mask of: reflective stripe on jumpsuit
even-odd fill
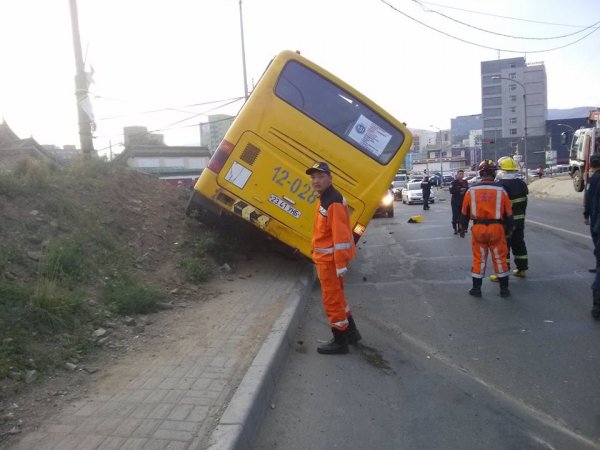
[[[502,186],[490,184],[478,184],[467,191],[462,207],[462,214],[474,220],[474,224],[472,228],[472,250],[473,254],[472,277],[477,278],[484,278],[488,254],[491,254],[494,270],[499,278],[508,276],[507,256],[508,252],[504,227],[501,222],[505,214],[512,215],[512,209],[507,195]]]
[[[321,285],[323,306],[331,327],[343,331],[349,326],[348,318],[351,314],[344,291],[343,277],[338,276],[338,272],[347,269],[349,262],[354,256],[356,250],[350,224],[349,214],[346,202],[336,190],[332,189],[318,200],[315,215],[313,242],[313,259],[316,265],[317,273]],[[321,201],[327,201],[327,194],[336,196],[335,200],[328,204],[326,209],[322,206]]]

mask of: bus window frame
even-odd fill
[[[379,113],[375,111],[361,100],[340,86],[332,80],[326,77],[297,60],[294,59],[287,61],[279,73],[276,81],[273,87],[273,95],[288,105],[307,117],[327,130],[335,136],[357,149],[361,153],[367,156],[382,166],[387,166],[395,157],[402,147],[406,139],[405,133],[394,125]],[[340,134],[310,115],[304,110],[297,107],[284,98],[277,94],[277,90],[280,80],[289,64],[297,64],[304,69],[309,71],[326,82],[332,85],[362,107],[366,109],[384,123],[399,134],[401,138],[393,153],[391,153],[387,161],[382,161],[376,156],[365,148],[360,147],[359,144]],[[376,123],[379,126],[387,132],[383,127]],[[300,91],[298,87],[294,86]]]

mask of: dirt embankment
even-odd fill
[[[22,161],[14,172],[0,172],[0,441],[20,431],[23,425],[42,410],[73,394],[73,387],[116,357],[135,347],[153,319],[148,314],[206,300],[215,294],[201,284],[219,271],[219,266],[226,262],[225,271],[235,266],[235,261],[251,244],[239,244],[240,237],[229,238],[225,243],[218,232],[206,229],[195,220],[184,216],[189,191],[172,187],[157,178],[97,161],[77,164],[67,169],[46,166],[36,161]]]
[[[548,177],[533,180],[529,185],[530,195],[542,198],[550,198],[570,200],[582,202],[583,200],[583,192],[576,192],[573,187],[572,179],[568,176],[560,176],[558,177]]]

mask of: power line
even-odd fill
[[[145,132],[133,133],[128,136],[140,136],[149,134],[161,131],[166,131],[174,129],[182,129],[196,127],[200,124],[195,124],[178,127],[169,127],[151,130]],[[121,141],[96,150],[96,152],[106,151],[112,147],[125,146],[124,142]],[[212,124],[230,120],[237,116],[232,116],[226,118],[215,120],[208,123]],[[118,134],[94,137],[97,138],[103,138],[120,136],[124,136],[123,133]]]
[[[228,105],[235,102],[243,99],[245,97],[238,97],[232,101],[225,104],[216,107],[195,115],[186,119],[183,119],[161,128],[135,133],[130,134],[130,136],[142,136],[146,134],[156,133],[161,131],[178,130],[186,128],[196,127],[200,124],[195,123],[191,125],[185,125],[177,127],[173,125],[175,125],[205,114]],[[118,134],[113,134],[107,135],[95,136],[96,139],[105,139],[123,135],[123,132]],[[230,117],[226,117],[228,118],[210,121],[209,123],[216,123],[225,121],[230,119]]]
[[[200,113],[195,114],[187,118],[176,121],[169,125],[170,126],[174,125],[190,120],[199,116],[204,115],[217,109],[227,106],[245,98],[246,97],[240,97],[221,105],[220,105],[216,107]]]
[[[183,110],[179,108],[189,108],[199,106],[203,106],[211,104],[234,101],[237,101],[245,97],[235,97],[226,99],[209,101],[205,102],[173,107],[168,107],[138,112],[122,115],[110,116],[102,118],[96,119],[96,121],[111,120],[120,118],[129,117],[135,115],[148,114],[172,111],[185,113],[190,114],[196,114],[195,112]],[[106,99],[108,97],[96,96],[96,98],[102,98]],[[113,99],[113,100],[122,101],[122,100]]]
[[[487,49],[511,53],[520,53],[524,54],[543,53],[557,50],[568,47],[577,43],[586,38],[599,29],[600,27],[595,28],[587,34],[576,40],[566,44],[552,48],[541,50],[517,50],[503,49],[496,47],[488,46],[464,39],[446,32],[438,29],[419,20],[411,16],[392,5],[386,0],[380,0],[380,1],[407,18],[423,26],[446,36],[464,43]]]
[[[475,14],[489,16],[503,19],[533,23],[548,25],[569,27],[578,28],[582,28],[582,25],[565,24],[549,22],[533,20],[531,19],[518,18],[509,16],[506,16],[489,13],[456,7],[432,2],[424,1],[420,3],[451,9],[465,12]]]
[[[557,36],[543,37],[532,37],[518,36],[491,31],[459,20],[438,11],[431,9],[426,9],[423,2],[416,0],[410,0],[422,7],[425,12],[430,12],[441,16],[456,23],[487,33],[509,38],[528,40],[549,40],[560,39],[576,35],[581,33],[600,24],[600,20],[591,25],[590,25],[572,33]]]

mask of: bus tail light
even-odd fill
[[[357,223],[353,230],[354,240],[356,244],[360,238],[361,238],[366,229],[367,228],[363,225],[359,223]]]
[[[234,149],[235,145],[223,139],[215,152],[212,156],[208,164],[207,168],[216,173],[219,174]]]

